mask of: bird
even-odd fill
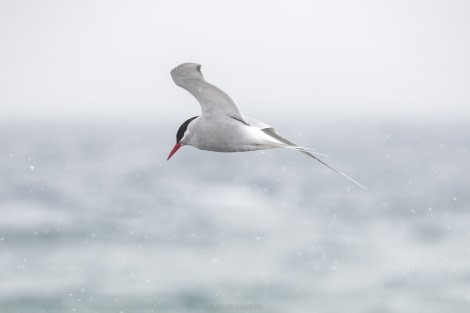
[[[263,149],[284,148],[296,150],[312,158],[348,179],[360,187],[367,190],[365,186],[344,173],[328,164],[313,154],[312,149],[301,147],[283,137],[271,126],[258,120],[245,116],[232,99],[223,91],[205,80],[201,71],[201,65],[196,63],[183,63],[172,69],[170,73],[175,84],[184,89],[194,96],[201,106],[201,115],[192,117],[183,122],[176,133],[176,143],[168,156],[167,161],[184,145],[189,145],[199,149],[217,152],[238,152],[253,151]]]

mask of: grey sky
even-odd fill
[[[37,117],[88,116],[112,118],[126,116],[160,118],[165,114],[175,117],[196,115],[200,111],[191,96],[173,84],[169,72],[177,64],[188,61],[201,63],[206,79],[228,92],[246,114],[266,120],[281,114],[294,118],[316,116],[344,118],[350,116],[413,118],[470,118],[470,1],[196,1],[182,0],[178,1],[0,1],[0,114],[4,117]]]

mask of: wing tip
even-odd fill
[[[180,86],[184,84],[187,80],[192,80],[194,79],[199,80],[204,80],[201,70],[201,65],[197,63],[182,63],[171,70],[170,73],[175,83]]]
[[[184,72],[189,72],[194,71],[201,72],[201,69],[202,65],[197,63],[187,62],[188,63],[183,63],[178,65],[172,69],[170,73],[173,75],[174,74],[176,74]]]

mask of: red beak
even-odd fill
[[[170,153],[167,159],[168,161],[171,158],[173,154],[177,152],[178,149],[182,146],[181,142],[178,142],[173,148]]]

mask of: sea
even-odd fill
[[[318,312],[415,313],[470,312],[470,123],[450,121],[384,121],[319,122],[315,124],[282,123],[277,129],[282,135],[302,146],[315,148],[321,159],[345,172],[368,188],[364,190],[325,166],[297,151],[282,149],[237,153],[215,153],[184,146],[167,162],[167,157],[174,144],[179,122],[170,121],[80,120],[4,120],[0,126],[0,312],[57,313],[74,312],[119,313],[142,312]]]

